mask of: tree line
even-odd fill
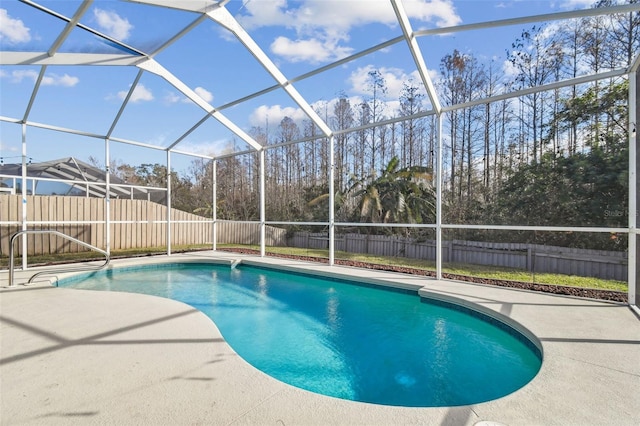
[[[457,49],[441,58],[436,83],[443,106],[473,105],[465,108],[447,109],[443,116],[443,219],[446,223],[473,224],[626,227],[628,206],[628,80],[620,77],[526,94],[516,98],[480,103],[474,102],[510,91],[536,87],[582,75],[627,68],[640,48],[640,14],[636,12],[578,19],[528,28],[506,49],[504,58],[485,59]],[[334,143],[336,222],[435,223],[434,169],[436,165],[437,117],[426,114],[432,106],[420,84],[411,80],[405,81],[398,100],[391,102],[383,74],[375,69],[368,74],[368,95],[356,102],[343,93],[316,111],[336,132]],[[265,192],[267,221],[328,221],[329,143],[310,120],[299,124],[287,116],[273,128],[254,127],[249,134],[265,148]],[[217,217],[231,220],[257,220],[259,216],[259,158],[257,153],[225,156],[217,160]],[[213,203],[211,189],[212,161],[194,160],[189,171],[182,176],[172,173],[173,206],[210,217]],[[584,236],[561,233],[535,236],[537,242],[609,248],[620,246],[617,236]],[[144,184],[167,178],[162,165],[119,166],[115,170],[129,181]],[[480,231],[460,231],[455,235],[466,238],[488,238]],[[514,242],[514,234],[494,232],[490,239]],[[613,6],[614,0],[600,0],[594,7]],[[369,232],[384,232],[378,227]]]

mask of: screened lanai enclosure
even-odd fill
[[[255,251],[258,255],[286,255],[337,263],[428,273],[440,279],[472,279],[498,283],[525,282],[548,287],[598,288],[623,295],[622,301],[637,306],[639,296],[637,205],[638,192],[637,101],[639,93],[640,5],[637,1],[510,2],[439,0],[309,0],[291,1],[241,0],[37,1],[25,0],[0,3],[0,259],[7,267],[10,237],[18,231],[53,229],[110,252],[133,253],[203,249]],[[84,247],[59,241],[54,235],[24,233],[16,242],[24,270],[43,256],[63,256],[84,251]]]

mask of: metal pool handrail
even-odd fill
[[[9,257],[9,287],[14,286],[14,243],[18,236],[25,234],[52,234],[61,237],[98,252],[104,255],[106,259],[104,264],[97,266],[66,268],[42,271],[36,273],[29,278],[28,283],[31,283],[35,277],[45,274],[64,272],[70,272],[94,270],[99,270],[104,268],[110,263],[110,254],[101,249],[77,239],[61,232],[53,230],[21,230],[12,235],[10,240]]]

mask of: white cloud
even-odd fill
[[[150,101],[154,99],[152,92],[143,85],[139,83],[135,88],[131,97],[131,102]],[[117,95],[120,100],[125,99],[129,91],[120,91]]]
[[[9,73],[3,73],[2,77],[6,77],[10,78],[12,83],[21,83],[25,79],[33,81],[37,80],[38,74],[36,71],[30,70],[16,70]]]
[[[352,49],[344,46],[338,46],[336,40],[331,40],[309,39],[303,40],[299,39],[294,41],[284,36],[278,36],[270,47],[272,52],[287,59],[291,62],[301,62],[318,63],[331,60],[336,60],[348,56],[352,51]]]
[[[185,96],[181,94],[171,91],[167,91],[163,98],[164,104],[174,104],[179,102],[186,103],[192,103],[192,101]],[[210,103],[213,101],[213,94],[207,90],[201,87],[195,87],[194,92],[207,102]]]
[[[398,68],[376,67],[372,65],[358,68],[358,69],[351,73],[349,80],[351,88],[349,92],[367,96],[371,95],[370,78],[369,74],[374,71],[378,71],[384,80],[384,85],[387,89],[384,99],[399,99],[404,83],[412,81],[418,86],[422,86],[421,80],[418,72],[414,71],[408,75],[404,70]]]
[[[411,18],[424,22],[434,22],[439,27],[447,27],[460,24],[462,20],[457,14],[451,0],[403,0],[407,15]]]
[[[595,4],[596,0],[563,0],[561,3],[561,7],[567,9],[578,9],[591,8]]]
[[[181,101],[182,100],[184,101],[185,99],[179,95],[174,92],[167,92],[164,97],[164,102],[167,104],[173,104]]]
[[[233,142],[226,138],[224,139],[209,141],[200,141],[186,140],[180,143],[179,148],[185,151],[203,155],[219,155],[231,152],[233,152]]]
[[[293,3],[297,8],[283,0],[261,0],[247,2],[245,8],[249,14],[238,17],[241,22],[249,28],[254,28],[268,26],[285,26],[289,28],[295,28],[298,33],[302,33],[316,29],[322,29],[328,33],[344,32],[354,27],[375,23],[396,26],[398,23],[389,0],[351,0],[347,2],[343,0],[305,0]],[[461,20],[457,14],[451,0],[404,0],[403,4],[409,17],[423,22],[433,22],[439,26],[449,26],[459,24]]]
[[[262,0],[246,2],[245,9],[248,13],[237,18],[249,29],[270,26],[282,26],[294,30],[297,36],[295,40],[281,36],[275,39],[271,46],[272,52],[293,62],[299,61],[318,62],[338,59],[352,53],[352,48],[345,44],[349,41],[349,31],[353,28],[375,23],[395,27],[398,23],[389,0],[351,0],[347,2],[340,0],[305,0],[291,4],[284,0]],[[449,26],[458,24],[462,21],[457,14],[451,0],[404,0],[403,4],[410,18],[423,23],[433,23],[437,26]]]
[[[260,1],[247,1],[244,5],[244,10],[249,14],[243,14],[236,17],[243,25],[244,27],[249,29],[277,25],[287,25],[289,12],[287,12],[287,0],[262,0]]]
[[[502,68],[503,73],[506,80],[512,80],[519,75],[519,71],[513,63],[509,60],[504,60]]]
[[[384,113],[388,116],[392,116],[396,114],[401,108],[401,104],[399,100],[393,100],[385,102],[385,109]]]
[[[353,72],[350,77],[351,89],[349,90],[351,94],[348,98],[352,108],[356,108],[370,96],[368,85],[369,72],[376,70],[380,72],[385,80],[385,84],[388,90],[384,98],[385,108],[381,113],[390,116],[396,113],[400,106],[399,99],[404,83],[411,81],[418,86],[423,87],[417,70],[409,74],[398,68],[376,68],[372,65],[368,65]],[[283,108],[279,105],[262,105],[254,110],[250,117],[250,125],[263,128],[268,125],[270,129],[277,127],[285,116],[293,119],[296,124],[302,128],[303,119],[309,119],[304,112],[298,108],[290,107]],[[320,118],[324,117],[323,112],[326,108],[331,115],[334,105],[338,98],[317,101],[311,105],[316,111],[320,111]],[[429,75],[436,78],[438,74],[436,70],[429,70]],[[426,91],[421,90],[427,100]]]
[[[30,30],[20,19],[15,19],[9,16],[6,9],[0,9],[0,41],[11,44],[15,44],[27,42],[31,39]]]
[[[429,68],[428,67],[427,72],[431,80],[434,85],[438,83],[441,76],[438,70]]]
[[[271,105],[273,106],[262,105],[254,110],[251,114],[249,120],[251,126],[266,128],[267,124],[271,128],[278,126],[284,117],[289,117],[300,127],[304,119],[308,119],[306,115],[300,108],[292,107],[283,107],[279,105]]]
[[[126,18],[120,17],[117,13],[96,8],[93,11],[94,15],[99,27],[108,35],[123,42],[128,38],[133,27]]]
[[[160,133],[155,135],[151,135],[145,142],[151,145],[160,146],[166,146],[168,140],[167,135],[163,133]]]
[[[79,82],[79,78],[67,74],[61,75],[50,73],[43,77],[41,84],[45,86],[54,86],[73,87]],[[38,79],[38,72],[31,70],[15,70],[10,73],[2,72],[0,77],[5,78],[10,78],[12,83],[20,83],[25,79],[34,82]]]
[[[6,157],[6,153],[17,153],[21,152],[19,147],[10,145],[1,141],[0,142],[0,152],[4,152]],[[6,162],[6,158],[5,156],[5,160]]]
[[[194,90],[196,94],[197,94],[204,100],[209,103],[213,102],[213,94],[205,89],[201,87],[196,87]]]
[[[56,74],[48,74],[43,77],[42,81],[42,85],[49,86],[56,86],[73,87],[79,82],[79,78],[71,76],[65,74],[61,76]]]

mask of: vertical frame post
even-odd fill
[[[329,158],[330,162],[329,169],[329,239],[329,264],[330,266],[334,265],[335,257],[335,183],[335,138],[332,134],[329,139]]]
[[[167,255],[171,255],[171,248],[172,244],[171,237],[172,236],[171,231],[171,191],[172,187],[171,182],[171,151],[167,151],[166,167],[167,179],[166,186],[167,184],[167,198],[166,221],[166,227],[167,250]]]
[[[629,228],[628,243],[628,304],[638,306],[640,295],[640,279],[637,264],[639,260],[638,245],[638,239],[640,239],[637,228],[637,201],[640,189],[638,186],[638,166],[640,153],[637,148],[637,126],[639,119],[639,112],[637,106],[637,101],[640,94],[640,75],[637,70],[629,73],[629,149],[629,201],[628,224]]]
[[[436,135],[437,139],[436,175],[436,279],[442,279],[442,264],[443,252],[442,229],[442,183],[443,177],[442,173],[443,167],[443,153],[442,130],[443,121],[441,113],[437,113],[437,131]]]
[[[108,137],[105,141],[105,209],[105,250],[110,256],[111,240],[111,225],[110,202],[110,143]]]
[[[265,193],[265,150],[264,148],[259,151],[260,165],[260,256],[265,258],[266,252],[266,243],[265,239],[266,235],[266,211],[265,202],[266,198]]]
[[[22,231],[26,231],[28,227],[27,222],[27,211],[28,207],[27,200],[27,151],[26,128],[26,124],[22,123],[22,156],[21,173],[22,177],[21,192],[22,199],[21,208],[21,227]],[[28,262],[27,245],[27,234],[23,232],[22,239],[22,269],[26,271]]]
[[[217,250],[217,160],[212,158],[212,222],[212,250]]]

